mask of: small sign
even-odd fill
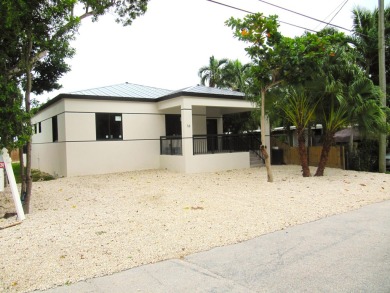
[[[20,195],[17,186],[11,162],[12,162],[7,149],[3,148],[0,152],[0,161],[4,162],[5,168],[7,174],[8,180],[12,195],[16,210],[19,222],[20,221],[24,221],[25,217],[22,205],[20,198]]]
[[[122,121],[122,117],[120,116],[115,116],[115,121],[120,122],[118,121]]]
[[[4,169],[0,168],[0,192],[4,192],[4,178],[5,180],[4,175]]]
[[[5,166],[4,162],[0,162],[0,168],[3,169],[5,168]]]

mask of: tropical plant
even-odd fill
[[[297,127],[296,128],[298,139],[298,147],[300,160],[302,168],[302,173],[303,177],[311,177],[308,161],[305,138],[305,129],[314,121],[317,104],[318,104],[320,100],[315,101],[310,98],[304,87],[301,86],[297,87],[289,86],[282,90],[284,97],[278,100],[277,107],[284,113],[288,122]]]
[[[323,176],[331,145],[334,143],[334,134],[339,130],[350,125],[357,125],[367,133],[380,133],[386,131],[386,123],[384,123],[385,112],[380,103],[380,91],[368,78],[361,69],[355,62],[355,51],[351,49],[348,45],[340,45],[332,55],[323,60],[321,73],[317,77],[317,86],[316,90],[323,93],[319,108],[320,112],[317,116],[322,124],[324,131],[323,144],[319,164],[316,171],[315,176]]]
[[[378,48],[378,8],[372,11],[359,7],[358,7],[353,10],[353,35],[348,39],[356,48],[358,55],[357,61],[364,69],[367,76],[371,78],[375,85],[379,85]],[[386,46],[385,44],[386,68],[386,80],[390,81],[390,6],[385,9],[385,38]]]
[[[252,64],[249,73],[247,93],[250,98],[260,106],[261,110],[262,150],[265,160],[267,169],[268,181],[272,181],[272,174],[269,157],[265,145],[265,127],[266,103],[265,98],[267,92],[276,87],[282,86],[282,83],[297,84],[301,84],[312,78],[316,73],[320,65],[319,60],[328,55],[333,54],[334,44],[344,40],[344,35],[340,33],[326,34],[321,35],[317,34],[306,33],[300,37],[292,38],[283,37],[278,31],[277,16],[264,17],[260,12],[255,14],[247,15],[243,20],[231,18],[225,23],[234,30],[234,34],[238,39],[249,43],[249,46],[245,49],[252,60]]]
[[[236,60],[228,60],[228,61],[227,65],[223,68],[224,87],[228,88],[234,91],[245,92],[246,88],[247,88],[248,70],[249,70],[251,65],[250,63],[246,64],[242,64],[238,59]]]
[[[224,58],[219,60],[214,57],[215,56],[211,56],[209,59],[209,64],[206,66],[201,67],[198,72],[198,76],[200,77],[201,84],[204,85],[208,84],[209,87],[216,87],[221,88],[225,87],[225,73],[224,69],[227,65],[228,63],[228,59]]]
[[[371,11],[358,7],[353,10],[353,35],[350,40],[355,46],[359,55],[358,62],[364,69],[367,76],[373,81],[375,85],[379,85],[379,60],[378,55],[379,47],[378,36],[379,38],[378,30],[379,10],[377,9]],[[387,85],[383,85],[386,90],[387,96],[382,98],[382,105],[389,107],[390,103],[390,32],[390,5],[384,11],[384,40],[385,44],[384,48],[385,62],[385,80],[387,80]],[[381,135],[379,145],[379,168],[380,172],[385,172],[386,135]],[[390,121],[389,116],[387,116],[389,122]]]

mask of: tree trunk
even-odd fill
[[[32,185],[31,166],[31,138],[27,143],[26,162],[26,191],[24,205],[24,210],[25,214],[29,214],[30,212],[30,204],[32,192]]]
[[[311,175],[309,166],[308,162],[307,149],[305,144],[304,129],[298,129],[298,147],[301,165],[302,169],[302,173],[303,177],[310,177]]]
[[[271,166],[270,158],[267,152],[267,147],[265,144],[265,130],[266,132],[265,125],[265,95],[266,91],[264,88],[261,92],[261,139],[262,145],[260,149],[265,160],[265,164],[267,172],[267,182],[273,182],[273,176]]]
[[[333,140],[334,133],[327,133],[325,136],[323,144],[320,158],[318,166],[316,172],[314,176],[323,176],[326,165],[328,158],[328,157]]]
[[[26,145],[27,150],[26,151],[26,191],[24,205],[24,210],[25,214],[30,214],[30,206],[32,190],[31,162],[31,136]],[[29,59],[30,53],[32,49],[32,38],[30,34],[30,40],[28,48],[25,59],[26,65],[26,84],[25,101],[25,105],[26,113],[30,115],[31,106],[30,95],[32,87],[32,67],[29,63]],[[31,127],[31,117],[29,117],[28,124],[26,127]]]
[[[19,159],[20,167],[21,185],[21,195],[22,199],[24,199],[24,195],[26,191],[26,179],[25,175],[24,160],[23,151],[23,147],[22,147],[20,148],[19,149]]]

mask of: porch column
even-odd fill
[[[217,124],[218,134],[223,134],[223,117],[221,114],[221,116],[217,118]]]
[[[182,154],[184,157],[186,162],[188,157],[189,158],[193,156],[193,135],[192,114],[192,105],[190,105],[183,103],[181,107],[181,116],[182,138]]]

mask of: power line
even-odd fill
[[[227,4],[212,0],[207,0],[207,1],[223,6],[234,9],[240,11],[245,12],[250,14],[254,14],[254,12],[253,12],[239,8],[234,6],[228,5]],[[281,23],[295,27],[309,31],[317,33],[318,31],[304,27],[290,23],[279,20],[276,21],[280,23]],[[268,17],[263,16],[266,18]]]
[[[282,7],[275,4],[273,4],[263,0],[257,0],[260,2],[273,6],[286,11],[293,13],[306,18],[311,19],[318,22],[323,23],[328,25],[328,24],[328,23],[324,21],[318,19],[301,13],[295,11]],[[353,32],[349,29],[347,29],[343,27],[337,25],[331,24],[329,24],[330,25],[334,27],[336,27],[344,30],[349,32]]]
[[[346,4],[344,3],[340,3],[331,13],[324,18],[324,21],[330,17],[333,13],[335,13],[337,9],[339,9],[340,6],[344,6]],[[316,29],[321,25],[319,24],[314,28]],[[349,1],[347,0],[346,0],[347,2]],[[332,20],[334,18],[333,16]],[[331,22],[330,20],[329,23]]]
[[[373,38],[369,36],[361,33],[355,32],[354,31],[337,25],[331,24],[321,20],[308,16],[298,12],[293,11],[288,9],[262,0],[257,0],[259,1],[276,7],[299,15],[319,22],[328,25],[345,30],[351,33],[360,35],[361,36],[365,36],[369,38]],[[216,4],[217,4],[240,11],[252,14],[254,14],[255,13],[247,10],[246,10],[233,6],[213,0],[205,0]],[[278,22],[302,29],[313,32],[318,33],[318,31],[304,27],[293,24],[279,20],[277,20]],[[345,2],[343,6],[346,4]],[[343,7],[341,7],[340,11]],[[268,17],[263,16],[266,18]]]
[[[330,20],[326,26],[323,28],[326,28],[333,20],[343,8],[347,3],[349,0],[346,0],[344,3],[336,13]]]

